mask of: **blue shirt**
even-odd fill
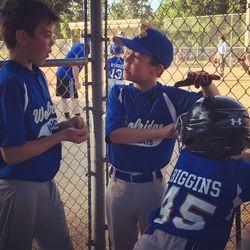
[[[123,75],[124,63],[124,59],[121,57],[114,56],[109,59],[108,60],[108,78],[110,79],[123,80]]]
[[[175,140],[173,139],[161,139],[149,140],[128,144],[118,144],[112,143],[109,139],[109,134],[116,129],[126,127],[130,128],[149,129],[155,129],[163,127],[176,121],[176,117],[187,111],[191,104],[201,97],[201,93],[196,93],[187,91],[173,87],[167,86],[157,83],[157,85],[151,89],[145,92],[143,92],[133,86],[133,84],[125,85],[114,85],[109,94],[108,105],[106,115],[106,141],[108,144],[108,159],[111,164],[120,170],[132,172],[150,172],[165,167],[169,162],[173,151]]]
[[[55,109],[50,96],[46,80],[42,71],[35,66],[30,70],[14,61],[5,61],[0,74],[0,147],[8,147],[22,145],[29,141],[37,140],[37,139],[48,136],[58,131],[58,124]],[[0,179],[14,179],[38,181],[44,181],[51,180],[55,175],[59,169],[61,158],[61,144],[57,144],[45,152],[29,160],[13,165],[8,165],[0,156]]]
[[[213,160],[195,155],[184,149],[180,155],[169,181],[165,197],[164,197],[161,208],[154,211],[151,216],[151,227],[156,228],[171,234],[190,239],[197,242],[207,247],[204,249],[223,250],[229,238],[233,220],[234,209],[243,202],[250,200],[250,163],[242,159],[238,160]]]
[[[85,45],[82,43],[78,43],[74,45],[73,46],[68,53],[67,53],[65,57],[66,59],[83,58],[84,56]],[[69,80],[74,80],[72,69],[72,67],[70,66],[61,66],[57,68],[56,74],[60,79]],[[86,52],[87,56],[90,52],[88,45],[86,48]],[[83,65],[78,65],[79,71],[81,71],[83,67]]]

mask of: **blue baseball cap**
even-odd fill
[[[118,54],[120,54],[124,52],[124,50],[122,46],[114,43],[111,45],[111,53]]]
[[[173,60],[173,46],[169,39],[166,36],[166,35],[154,29],[150,28],[145,30],[139,35],[134,37],[135,38],[130,39],[122,37],[114,37],[113,40],[116,44],[118,44],[122,46],[125,46],[134,51],[139,52],[145,54],[149,56],[153,56],[156,59],[163,65],[165,69],[169,67],[171,64]]]

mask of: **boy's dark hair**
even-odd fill
[[[224,35],[220,35],[219,38],[220,39],[224,41],[226,40],[225,36]]]
[[[0,29],[3,39],[6,44],[7,48],[11,49],[16,47],[16,31],[20,29],[25,30],[31,37],[34,33],[34,31],[38,25],[42,22],[49,23],[47,24],[59,22],[59,17],[44,3],[38,0],[5,0],[0,9]]]

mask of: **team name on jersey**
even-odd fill
[[[124,68],[123,64],[117,63],[111,63],[111,67],[113,68],[117,68],[122,69]]]
[[[170,182],[173,183],[183,186],[196,192],[206,194],[204,195],[209,195],[216,198],[219,197],[222,185],[222,183],[218,181],[215,181],[211,179],[198,176],[194,174],[190,174],[189,172],[178,169],[175,169],[172,174],[170,178]]]
[[[163,127],[165,125],[161,124],[155,124],[155,122],[153,119],[152,121],[148,120],[144,124],[140,118],[135,122],[130,122],[128,125],[129,128],[144,129],[149,129],[147,130],[154,129],[158,129]],[[144,147],[154,147],[159,145],[162,141],[162,139],[151,139],[153,140],[148,140],[142,141],[135,143],[130,143],[130,145],[134,145]]]
[[[152,121],[148,120],[147,119],[146,123],[142,123],[142,121],[139,117],[139,119],[136,119],[138,120],[134,122],[130,122],[128,125],[128,128],[150,129],[158,129],[163,127],[165,125],[161,124],[155,124],[155,122],[153,119]]]
[[[48,120],[48,119],[51,114],[55,114],[55,109],[53,105],[48,101],[47,103],[47,107],[46,111],[42,105],[40,108],[36,109],[33,110],[33,114],[35,123],[37,124],[44,121],[44,120]]]

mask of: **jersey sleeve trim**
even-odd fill
[[[163,93],[164,99],[168,108],[172,118],[175,123],[177,120],[177,116],[175,108],[173,104],[170,99],[166,93]]]

